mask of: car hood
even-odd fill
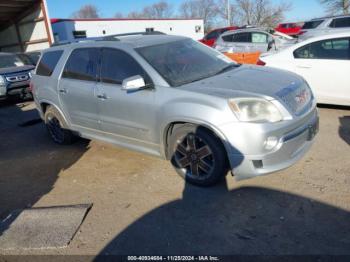
[[[31,65],[24,65],[26,66],[14,67],[4,68],[0,68],[0,75],[4,74],[8,74],[19,73],[21,72],[33,70],[35,67]]]
[[[270,68],[259,66],[249,66],[243,65],[225,73],[218,75],[199,81],[184,85],[178,88],[185,90],[224,98],[243,97],[251,96],[258,97],[264,97],[268,99],[279,99],[278,93],[282,90],[287,88],[292,85],[297,85],[303,82],[302,78],[292,73],[286,71]]]

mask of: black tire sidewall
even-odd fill
[[[199,127],[194,125],[184,125],[179,127],[175,127],[172,132],[171,136],[169,140],[168,153],[172,164],[178,174],[189,183],[199,186],[210,186],[214,185],[227,174],[228,168],[226,151],[219,138],[218,138],[212,133],[203,127]],[[192,178],[185,173],[181,168],[177,167],[176,162],[174,158],[174,154],[176,150],[177,141],[185,138],[188,134],[193,134],[198,137],[206,143],[210,148],[213,153],[213,156],[215,160],[214,168],[211,174],[208,178],[201,180]]]
[[[74,137],[73,133],[69,130],[67,125],[64,119],[58,111],[58,110],[53,107],[54,106],[49,106],[46,111],[45,114],[44,118],[46,126],[50,136],[55,143],[63,145],[68,145],[73,143],[74,141]],[[58,141],[55,139],[53,137],[48,126],[49,116],[53,116],[54,117],[59,121],[60,125],[63,130],[63,139],[62,141]]]

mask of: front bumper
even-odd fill
[[[260,131],[255,137],[251,136],[252,132],[247,131],[248,136],[244,137],[248,146],[245,146],[241,151],[234,146],[237,141],[233,138],[230,139],[230,144],[233,149],[228,155],[231,166],[232,172],[237,180],[242,180],[265,175],[285,169],[291,166],[301,159],[309,150],[319,129],[319,118],[317,109],[314,109],[312,112],[292,125],[292,127],[285,126],[276,130],[269,130],[262,136]],[[253,143],[260,140],[261,144],[263,141],[262,137],[266,138],[271,136],[278,137],[278,142],[272,150],[257,154],[249,154],[255,150],[249,150],[246,148],[259,147]],[[238,143],[239,144],[245,143],[241,139]],[[250,151],[246,155],[244,151]]]
[[[0,97],[3,97],[17,95],[21,95],[30,93],[30,86],[29,88],[30,82],[28,81],[24,81],[26,82],[21,82],[12,84],[5,86],[0,86]]]

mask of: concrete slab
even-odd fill
[[[0,250],[25,249],[37,249],[60,248],[66,247],[70,242],[78,230],[88,212],[92,206],[92,204],[84,204],[82,205],[35,208],[14,211],[13,213],[0,223]]]

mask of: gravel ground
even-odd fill
[[[229,174],[224,182],[213,188],[198,188],[185,184],[166,161],[94,141],[82,140],[71,146],[59,146],[51,142],[42,123],[37,121],[38,116],[31,102],[16,104],[1,103],[0,108],[0,220],[14,210],[29,207],[42,207],[94,203],[79,231],[68,247],[63,249],[0,251],[0,254],[77,254],[82,255],[113,254],[213,254],[217,255],[232,254],[350,254],[350,108],[320,108],[320,132],[311,151],[295,166],[275,174],[237,183]]]

